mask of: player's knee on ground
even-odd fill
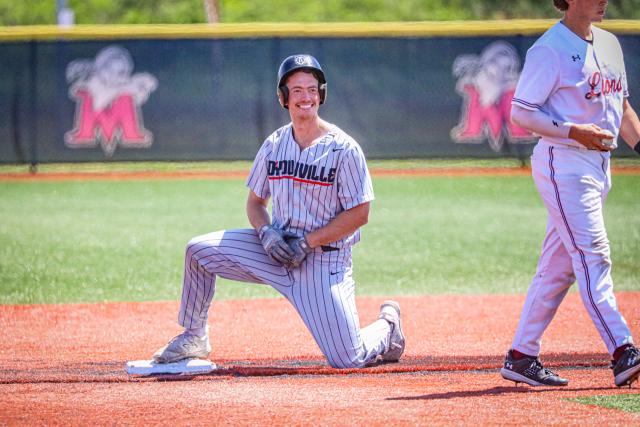
[[[341,369],[345,369],[362,368],[366,366],[366,363],[364,359],[363,354],[357,353],[359,354],[354,354],[349,357],[342,355],[342,357],[337,358],[333,358],[325,356],[330,366],[334,368]]]
[[[334,360],[334,362],[329,362],[329,365],[334,368],[341,369],[346,369],[361,368],[365,367],[365,363],[361,361],[351,362],[344,363],[346,362],[338,361],[336,364]]]

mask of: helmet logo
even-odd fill
[[[313,64],[310,57],[305,55],[294,56],[294,60],[297,66],[298,65],[307,65],[312,66]]]

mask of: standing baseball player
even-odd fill
[[[405,339],[401,328],[400,309],[397,302],[387,301],[382,304],[378,320],[361,330],[355,300],[351,250],[360,238],[359,228],[367,223],[371,201],[374,197],[371,180],[361,147],[345,132],[317,116],[319,107],[327,98],[327,84],[324,73],[318,61],[310,55],[294,55],[285,59],[278,69],[277,90],[280,104],[289,111],[291,123],[278,129],[265,140],[256,157],[246,184],[250,188],[245,210],[253,229],[224,230],[196,237],[189,242],[186,251],[182,297],[178,320],[185,330],[153,355],[155,363],[169,363],[189,358],[206,358],[211,352],[207,324],[209,306],[214,295],[217,277],[269,285],[286,297],[296,310],[331,366],[338,368],[360,368],[377,361],[397,362],[404,351]],[[266,209],[270,197],[272,205],[271,217]]]
[[[637,379],[640,372],[640,354],[634,345],[629,327],[618,309],[613,290],[610,249],[603,218],[603,204],[611,187],[610,152],[616,148],[619,135],[640,154],[640,121],[627,100],[628,92],[623,56],[619,42],[614,35],[591,24],[603,21],[607,0],[554,0],[554,5],[564,13],[564,18],[541,36],[529,50],[512,103],[512,121],[542,137],[534,149],[531,162],[533,178],[548,212],[547,229],[536,273],[529,289],[512,345],[505,359],[501,374],[505,379],[532,385],[565,386],[569,381],[542,366],[539,358],[541,338],[572,283],[577,280],[582,301],[612,358],[613,375],[617,386],[630,384]]]

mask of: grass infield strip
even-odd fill
[[[626,395],[598,396],[583,397],[574,399],[572,400],[587,405],[593,405],[607,408],[616,409],[632,413],[640,413],[640,394],[628,394]]]

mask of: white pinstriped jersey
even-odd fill
[[[617,138],[622,117],[624,97],[629,96],[622,50],[616,36],[592,25],[593,43],[580,38],[562,23],[558,22],[537,40],[527,53],[526,60],[511,104],[527,109],[543,111],[558,121],[579,124],[595,124],[604,129],[611,131]],[[567,145],[584,148],[580,143],[571,139],[545,136],[544,139],[553,144]]]
[[[256,195],[264,199],[272,197],[272,221],[275,226],[282,227],[297,234],[304,234],[325,226],[341,212],[374,199],[373,187],[363,152],[356,141],[335,125],[320,141],[302,151],[293,138],[293,128],[291,123],[280,128],[267,138],[258,152],[246,184]],[[332,247],[347,248],[359,242],[361,232],[357,230],[352,234],[336,242],[328,243]]]
[[[361,329],[355,299],[351,252],[351,246],[359,240],[360,234],[356,231],[340,240],[314,249],[298,267],[289,270],[269,257],[254,229],[235,229],[218,231],[193,238],[187,246],[182,297],[178,320],[186,329],[203,328],[207,325],[209,308],[215,292],[217,275],[232,280],[268,284],[282,294],[293,305],[331,366],[342,368],[363,367],[390,349],[391,325],[381,318]],[[327,224],[341,212],[373,199],[372,183],[361,148],[353,139],[335,126],[313,146],[301,150],[292,137],[292,124],[279,129],[267,138],[257,155],[246,184],[257,196],[266,199],[272,197],[272,216],[274,224],[299,235],[310,232]]]

